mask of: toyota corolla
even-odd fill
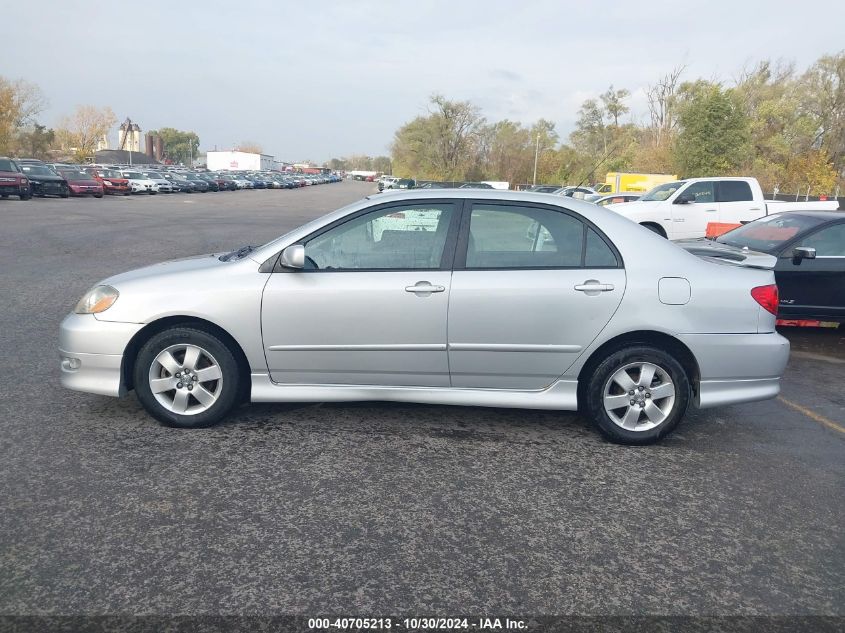
[[[217,423],[242,402],[386,401],[583,411],[605,437],[620,443],[645,444],[661,439],[679,423],[690,406],[705,408],[776,397],[790,344],[774,331],[778,299],[772,268],[776,258],[760,253],[693,255],[609,210],[573,198],[524,193],[467,189],[463,190],[409,190],[379,194],[329,214],[264,245],[168,262],[106,278],[85,294],[60,328],[61,377],[65,387],[117,397],[133,389],[150,415],[173,427],[201,427]]]

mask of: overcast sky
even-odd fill
[[[37,82],[50,102],[40,119],[50,126],[80,103],[112,107],[120,121],[129,116],[145,130],[168,126],[198,132],[202,149],[228,149],[244,140],[256,141],[281,160],[324,159],[356,153],[385,154],[397,127],[426,110],[429,95],[437,91],[452,99],[468,99],[482,107],[488,120],[508,118],[528,123],[542,117],[555,121],[562,137],[570,132],[582,100],[597,96],[611,84],[632,91],[630,118],[646,118],[644,87],[679,63],[688,65],[685,78],[715,77],[730,81],[745,67],[763,58],[794,60],[801,70],[819,57],[845,47],[845,1],[827,0],[747,2],[743,0],[605,2],[601,3],[465,1],[404,1],[194,2],[143,0],[134,2],[45,0],[36,7],[21,0],[2,3],[4,30],[0,47],[0,75]]]

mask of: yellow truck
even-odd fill
[[[658,185],[678,180],[678,175],[633,173],[607,172],[605,183],[597,186],[596,188],[599,193],[646,192]]]

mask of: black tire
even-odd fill
[[[98,199],[99,199],[103,198],[103,194],[98,194],[100,195],[95,194],[94,197]]]
[[[657,442],[671,432],[683,418],[689,404],[691,390],[688,376],[678,361],[665,351],[644,345],[633,345],[619,350],[608,357],[597,366],[588,380],[584,393],[585,399],[585,410],[601,434],[607,439],[615,443],[630,445],[645,445]],[[666,373],[675,387],[674,402],[669,413],[663,421],[652,428],[644,430],[624,429],[615,422],[605,409],[604,402],[605,389],[608,385],[611,378],[618,370],[635,363],[649,363],[655,365]]]
[[[150,415],[168,426],[179,428],[201,428],[211,426],[223,420],[242,398],[242,380],[235,357],[227,345],[214,335],[208,332],[188,326],[181,327],[177,326],[154,335],[140,349],[136,359],[133,374],[135,391],[139,400]],[[222,376],[216,401],[204,411],[193,414],[180,414],[172,411],[161,404],[152,392],[149,382],[150,372],[156,358],[161,352],[169,347],[186,344],[195,345],[212,356],[220,368]]]
[[[65,191],[66,192],[62,192],[60,195],[61,198],[69,198],[69,193]]]
[[[26,194],[21,194],[18,198],[22,201],[27,201],[32,199],[32,194],[30,193]]]
[[[658,225],[650,223],[644,223],[640,225],[645,228],[662,237],[666,238],[667,237],[665,233],[662,228]]]

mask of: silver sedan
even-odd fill
[[[387,401],[584,411],[604,436],[619,443],[644,444],[660,440],[676,426],[690,406],[704,408],[776,397],[789,352],[788,342],[774,331],[778,299],[772,268],[776,259],[759,253],[695,256],[611,211],[571,198],[527,193],[467,189],[387,192],[345,207],[261,246],[177,260],[120,274],[94,285],[60,326],[61,381],[67,388],[118,397],[133,389],[150,415],[173,427],[201,427],[217,423],[241,402]]]

